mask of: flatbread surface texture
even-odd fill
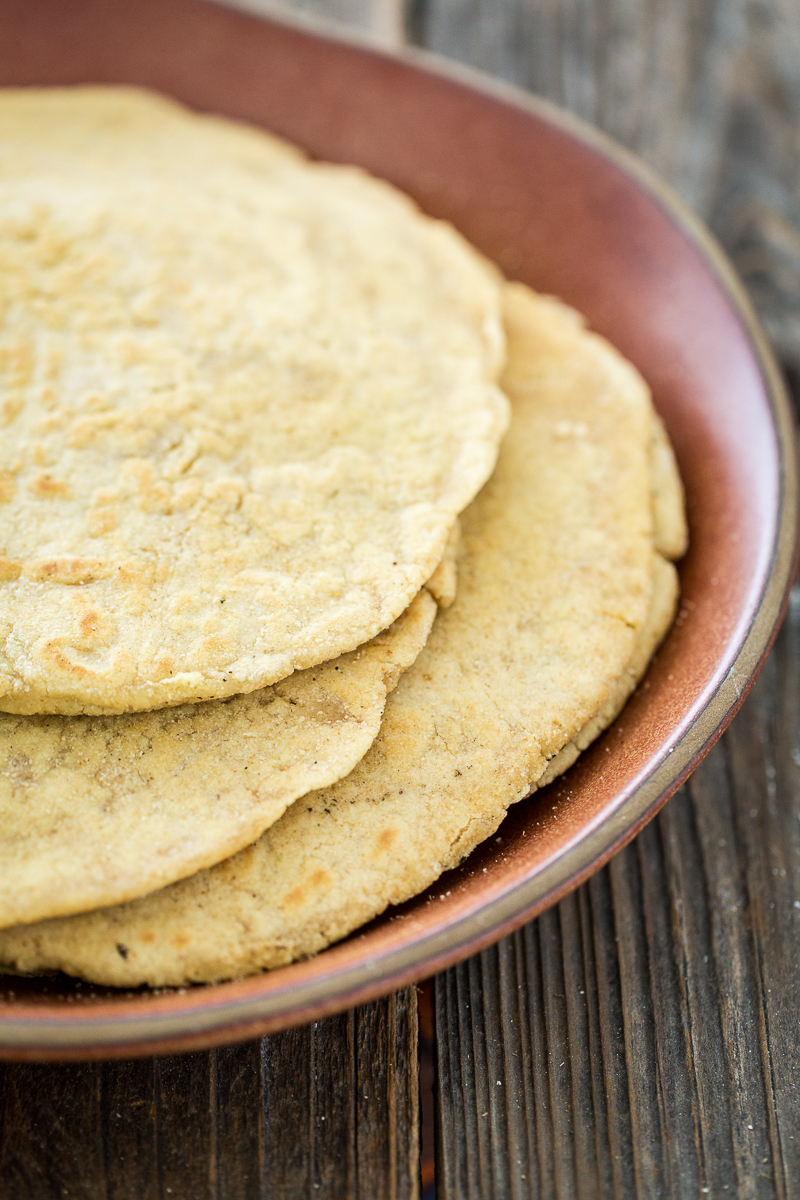
[[[95,908],[145,894],[217,862],[254,841],[297,797],[347,775],[377,735],[387,694],[424,645],[436,611],[435,599],[424,588],[398,620],[365,646],[264,689],[229,699],[113,717],[17,716],[0,713],[0,926]]]
[[[584,331],[577,314],[516,284],[507,291],[510,358],[504,382],[512,401],[512,427],[491,480],[463,516],[458,595],[452,607],[440,615],[424,650],[388,701],[380,734],[358,767],[339,783],[299,800],[257,843],[208,871],[127,905],[0,932],[0,961],[23,971],[57,968],[111,985],[178,984],[239,976],[316,952],[393,904],[419,892],[495,830],[509,805],[529,793],[563,749],[599,716],[596,734],[630,690],[671,618],[675,592],[674,569],[653,552],[650,450],[652,415],[647,389],[635,371],[601,339]]]
[[[22,713],[109,713],[146,710],[254,690],[364,644],[403,612],[440,560],[454,519],[490,475],[507,421],[507,401],[495,383],[504,359],[500,277],[450,226],[421,215],[410,200],[354,168],[309,163],[299,152],[256,130],[188,112],[170,101],[129,88],[78,88],[0,93],[0,634],[0,710]]]

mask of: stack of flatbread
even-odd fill
[[[496,829],[509,806],[564,771],[621,709],[672,620],[678,591],[673,560],[686,548],[682,492],[671,450],[639,374],[563,304],[504,281],[451,227],[423,216],[407,198],[356,169],[313,164],[280,140],[133,89],[12,90],[0,97],[0,787],[0,964],[12,971],[60,970],[109,985],[175,985],[237,977],[311,954],[426,887]]]

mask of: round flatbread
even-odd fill
[[[436,611],[435,599],[424,588],[403,616],[364,647],[263,689],[230,699],[114,717],[14,716],[0,713],[0,926],[83,911],[145,894],[217,862],[254,841],[298,797],[347,775],[376,737],[387,695],[424,645]]]
[[[21,713],[118,713],[249,692],[355,648],[395,621],[434,570],[456,516],[490,475],[507,421],[507,401],[495,384],[504,356],[498,276],[451,227],[422,216],[409,199],[354,168],[315,164],[263,133],[194,114],[158,97],[119,87],[12,91],[0,95],[0,424],[0,710]]]
[[[513,405],[512,427],[492,479],[463,516],[458,599],[439,619],[423,652],[388,701],[381,732],[369,752],[348,777],[298,803],[254,845],[208,871],[131,904],[0,933],[0,960],[23,972],[56,968],[110,985],[179,984],[238,976],[316,952],[384,910],[422,890],[496,829],[509,805],[567,765],[572,757],[607,723],[630,690],[671,620],[676,592],[674,569],[653,551],[651,438],[652,413],[647,390],[637,373],[602,339],[584,331],[576,313],[515,284],[508,292],[509,364],[504,381]]]

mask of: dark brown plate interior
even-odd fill
[[[349,1006],[463,957],[539,911],[594,870],[664,802],[731,716],[766,652],[787,595],[795,559],[796,511],[793,434],[781,386],[740,289],[713,244],[680,205],[633,160],[598,135],[545,105],[422,56],[385,56],[363,47],[194,0],[16,0],[0,4],[0,81],[6,85],[127,81],[156,87],[192,105],[261,123],[328,159],[358,163],[405,189],[430,213],[450,219],[511,276],[568,300],[635,362],[648,380],[677,451],[688,496],[692,548],[682,566],[683,612],[638,692],[611,731],[557,784],[517,806],[494,839],[434,888],[312,960],[240,982],[168,993],[113,993],[61,980],[0,980],[0,1057],[101,1057],[196,1047],[255,1035]]]

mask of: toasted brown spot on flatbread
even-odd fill
[[[22,564],[4,555],[0,555],[0,581],[12,580],[18,578],[22,569]]]
[[[26,579],[36,582],[46,582],[55,584],[76,585],[87,584],[106,578],[109,572],[109,564],[98,558],[69,557],[29,560],[24,563],[23,572]]]
[[[45,473],[37,476],[30,482],[29,489],[35,496],[46,498],[65,497],[70,494],[70,487],[65,481],[56,479]]]

